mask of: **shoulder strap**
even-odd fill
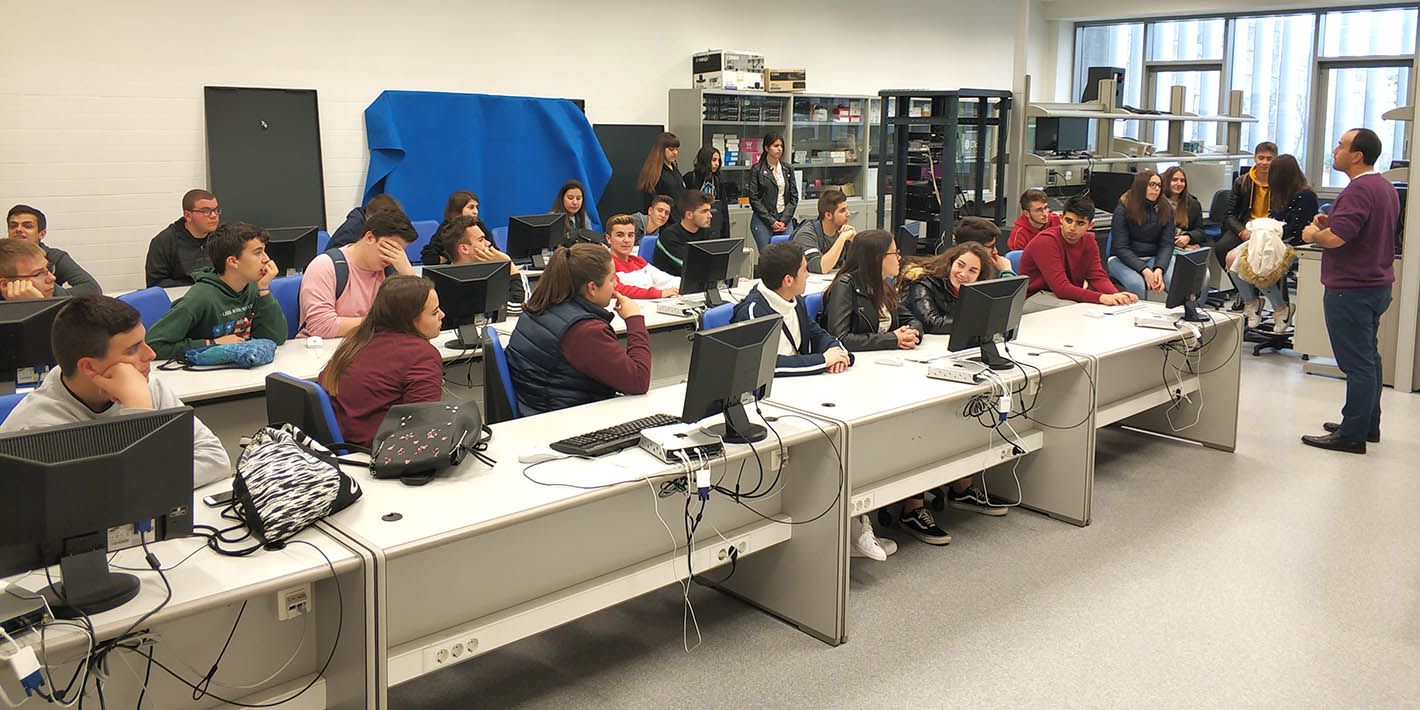
[[[339,247],[330,249],[324,253],[332,259],[336,281],[335,288],[335,299],[339,299],[345,289],[348,282],[349,270],[349,266],[345,256]]]

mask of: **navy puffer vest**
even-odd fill
[[[553,306],[541,314],[535,315],[525,311],[519,318],[506,349],[506,355],[521,414],[526,416],[612,398],[617,394],[615,390],[587,376],[576,369],[562,356],[561,345],[564,335],[574,324],[593,317],[609,324],[612,317],[609,311],[578,297]]]

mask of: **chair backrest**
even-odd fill
[[[641,258],[649,263],[653,261],[655,251],[658,240],[658,236],[654,235],[643,236],[638,248],[638,254]]]
[[[1210,203],[1208,215],[1205,221],[1214,225],[1221,225],[1224,215],[1230,206],[1231,196],[1231,188],[1225,188],[1215,191]]]
[[[816,321],[822,308],[823,296],[823,292],[816,292],[805,296],[805,305],[808,317],[812,320]]]
[[[287,322],[287,338],[294,338],[300,329],[299,296],[302,278],[301,274],[274,278],[270,285],[270,292],[280,305]]]
[[[278,372],[266,376],[266,404],[268,424],[292,423],[321,444],[329,445],[343,441],[343,435],[327,393],[318,383]]]
[[[118,296],[118,299],[133,306],[140,312],[141,321],[145,328],[151,328],[171,307],[171,302],[166,291],[161,287],[154,286]]]
[[[1018,274],[1020,273],[1020,264],[1023,250],[1014,250],[1006,252],[1005,256],[1010,263],[1012,271]]]
[[[0,395],[0,423],[3,423],[8,416],[24,397],[26,393],[14,393],[12,394]]]
[[[770,241],[771,244],[783,243],[789,241],[792,236],[788,231],[777,233],[772,235]]]
[[[504,226],[491,228],[492,234],[492,239],[495,245],[501,251],[506,252],[508,236],[508,226]]]
[[[729,303],[726,303],[710,308],[703,313],[701,325],[701,330],[707,330],[724,326],[729,324],[733,313],[734,304]]]
[[[327,249],[328,244],[330,240],[330,234],[326,231],[320,229],[317,233],[316,248],[316,254],[324,253]]]
[[[484,340],[485,422],[491,424],[518,418],[520,414],[505,352],[498,333],[493,325],[485,326]]]
[[[415,242],[406,245],[406,252],[411,264],[422,264],[422,250],[430,241],[438,227],[439,222],[435,220],[422,220],[411,222],[418,236]]]

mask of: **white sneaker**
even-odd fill
[[[1286,332],[1290,326],[1290,322],[1295,312],[1295,307],[1291,304],[1284,304],[1273,311],[1273,322],[1272,331],[1276,334],[1281,334]]]
[[[1260,326],[1261,322],[1260,308],[1261,306],[1261,299],[1250,299],[1244,302],[1244,307],[1243,312],[1246,322],[1246,329],[1255,329]]]
[[[898,545],[894,540],[887,538],[877,537],[876,540],[885,553],[890,556],[898,550]]]
[[[852,556],[869,558],[878,561],[886,561],[888,553],[883,549],[874,533],[867,515],[862,515],[854,519]]]

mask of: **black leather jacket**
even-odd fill
[[[951,290],[947,280],[939,277],[923,274],[914,280],[908,281],[905,297],[905,304],[914,317],[922,323],[926,333],[933,334],[949,334],[953,326],[957,297]]]
[[[1252,194],[1254,184],[1250,170],[1245,172],[1236,179],[1233,186],[1229,203],[1229,208],[1223,218],[1224,231],[1237,234],[1244,230],[1246,224],[1251,218]]]
[[[888,332],[878,332],[878,315],[869,296],[859,288],[852,274],[840,274],[831,285],[824,298],[825,329],[836,338],[850,351],[893,350],[898,348],[897,336],[892,332],[903,325],[907,325],[922,333],[923,326],[902,303],[892,312]]]
[[[778,199],[778,185],[766,161],[761,160],[752,169],[749,183],[750,205],[756,218],[767,222],[782,221],[787,224],[792,221],[799,199],[797,187],[792,167],[786,161],[780,160],[780,168],[784,174],[785,193],[785,207],[782,213],[775,210]]]

